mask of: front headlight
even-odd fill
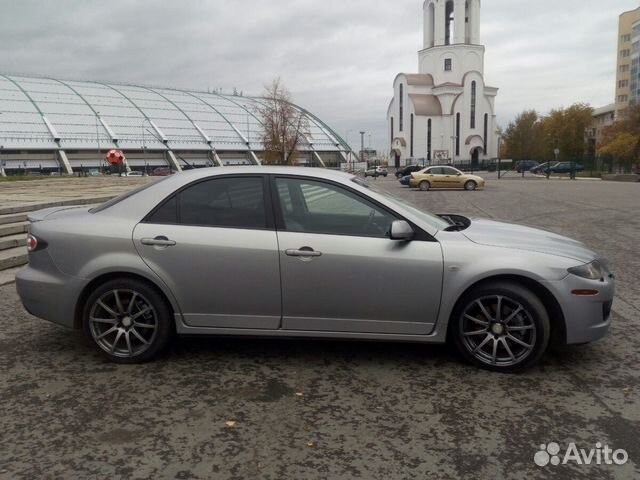
[[[601,260],[595,260],[588,264],[576,267],[568,268],[569,273],[570,273],[583,278],[594,280],[602,279],[609,274],[608,268],[605,261]]]

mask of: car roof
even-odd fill
[[[323,168],[301,167],[273,166],[226,166],[222,167],[215,167],[187,170],[181,172],[173,177],[182,181],[190,181],[217,175],[253,175],[276,174],[281,175],[310,176],[327,179],[345,180],[353,177],[353,175],[345,172]]]

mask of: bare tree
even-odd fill
[[[291,96],[289,92],[278,77],[270,85],[266,86],[261,100],[257,109],[263,123],[262,142],[265,152],[265,164],[295,165],[298,146],[307,142],[309,127],[308,119],[304,112],[293,105],[290,100]]]

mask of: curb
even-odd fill
[[[6,207],[0,208],[0,215],[15,214],[34,211],[47,208],[63,206],[74,206],[87,205],[105,202],[117,196],[117,194],[115,195],[89,198],[80,198],[68,200],[21,205],[12,207]]]

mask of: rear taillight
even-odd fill
[[[30,253],[31,252],[37,249],[38,241],[36,237],[32,235],[28,235],[27,240],[27,249]]]
[[[32,252],[46,248],[47,244],[45,241],[39,239],[35,236],[31,234],[30,233],[27,237],[27,248],[28,252]]]

